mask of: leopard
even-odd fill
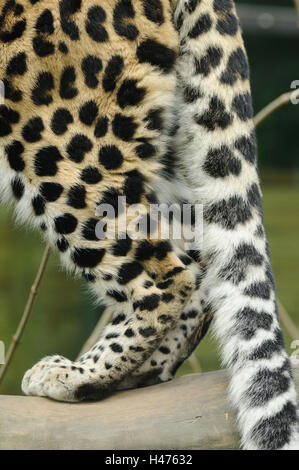
[[[59,253],[62,265],[75,276],[84,277],[92,295],[110,311],[113,317],[91,349],[75,361],[56,355],[45,357],[24,374],[22,389],[26,395],[44,397],[63,402],[77,402],[103,399],[114,391],[164,383],[173,379],[179,367],[190,355],[211,328],[219,342],[223,363],[230,371],[230,401],[235,409],[241,438],[240,445],[244,450],[299,450],[297,399],[290,361],[287,354],[279,321],[275,284],[266,234],[257,159],[257,147],[251,94],[249,65],[234,0],[0,0],[0,79],[5,92],[0,108],[0,203],[13,204],[17,219],[38,229],[48,245]],[[162,234],[162,220],[152,217],[151,206],[159,204],[191,207],[191,218],[186,222],[179,213],[170,218],[170,225],[187,226],[187,230],[201,234],[195,243]],[[135,237],[133,208],[141,207],[138,215],[142,236]],[[201,217],[194,217],[198,205],[202,208]]]

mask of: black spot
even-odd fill
[[[147,159],[153,157],[156,153],[156,148],[151,144],[147,142],[144,143],[139,145],[135,148],[135,150],[139,158],[143,159]]]
[[[147,310],[148,311],[152,311],[156,309],[159,305],[160,301],[160,296],[157,294],[152,294],[142,298],[140,301],[135,302],[133,306],[133,307],[135,311],[138,307],[141,311]],[[139,330],[141,334],[142,334],[140,330]]]
[[[193,103],[197,100],[203,96],[200,90],[200,89],[192,87],[189,85],[188,85],[184,87],[183,92],[183,97],[185,102],[189,104]]]
[[[132,244],[132,239],[127,235],[126,234],[125,238],[117,240],[117,242],[113,245],[112,250],[113,255],[116,256],[126,256],[129,252],[131,250]]]
[[[44,214],[45,210],[45,200],[39,195],[32,199],[32,206],[36,216],[40,216]]]
[[[144,328],[139,328],[139,332],[143,337],[147,338],[156,334],[156,329],[152,327],[148,327]]]
[[[233,3],[232,0],[214,0],[213,4],[213,8],[215,12],[220,12],[224,13],[228,11],[231,11],[233,7]]]
[[[89,55],[83,59],[81,67],[83,72],[85,76],[85,83],[88,87],[92,89],[96,89],[99,83],[99,81],[97,77],[98,73],[102,70],[103,67],[101,59],[95,56]]]
[[[206,33],[211,29],[212,25],[212,20],[209,14],[202,14],[197,21],[194,26],[188,34],[190,38],[194,39],[198,38],[199,35]]]
[[[218,47],[209,47],[207,50],[206,55],[202,57],[202,59],[198,60],[200,59],[195,58],[195,69],[197,74],[201,74],[205,76],[207,76],[211,73],[212,69],[216,68],[220,63],[220,61],[223,55],[223,50]]]
[[[101,261],[102,260],[105,253],[105,249],[76,248],[72,255],[72,259],[74,263],[80,267],[85,268],[93,268],[97,266]]]
[[[61,184],[50,182],[45,182],[40,185],[40,193],[45,200],[49,202],[55,202],[60,196],[62,194],[63,188]]]
[[[10,80],[4,79],[3,78],[3,82],[5,91],[5,98],[14,102],[18,102],[21,101],[22,97],[22,92],[19,90],[15,89],[9,81]],[[0,132],[1,134],[1,129]]]
[[[63,54],[67,54],[68,53],[68,49],[67,45],[63,42],[60,42],[59,45],[59,51],[63,53]]]
[[[54,82],[53,75],[49,72],[41,72],[38,76],[36,83],[32,91],[32,100],[34,104],[38,106],[43,105],[49,105],[53,100],[52,96],[48,92],[54,88]]]
[[[145,239],[144,241],[139,242],[137,249],[136,248],[135,259],[138,261],[143,261],[151,259],[155,254],[156,250],[154,245]]]
[[[233,230],[238,224],[242,224],[248,221],[252,216],[249,204],[242,199],[242,197],[234,196],[227,199],[220,200],[219,202],[212,204],[204,209],[204,217],[207,222],[219,224],[223,227],[229,230]]]
[[[94,132],[94,136],[97,138],[99,138],[103,137],[107,134],[109,121],[107,117],[102,117],[100,118],[99,118],[96,124]]]
[[[107,170],[114,170],[118,168],[122,165],[124,159],[122,154],[118,148],[112,145],[110,146],[106,146],[101,148],[99,154],[99,163],[103,165]]]
[[[253,116],[253,111],[252,106],[251,95],[247,92],[244,94],[240,94],[234,97],[232,104],[233,109],[241,120],[243,121],[247,121],[247,120],[252,118]]]
[[[47,146],[49,147],[44,147],[37,152],[34,162],[35,172],[37,176],[55,176],[58,170],[57,162],[63,159],[59,151],[56,147],[52,146]]]
[[[162,354],[166,355],[170,354],[170,349],[168,347],[162,346],[159,348],[159,350]]]
[[[134,121],[134,117],[128,117],[121,114],[116,114],[112,123],[112,128],[115,135],[119,138],[125,141],[130,141],[134,135],[135,132],[138,126],[137,125]]]
[[[143,177],[140,172],[136,170],[129,172],[125,181],[123,191],[125,196],[126,196],[128,205],[129,204],[137,204],[141,202],[141,196],[143,195],[144,191],[144,181]]]
[[[18,112],[9,107],[4,105],[0,105],[0,114],[2,118],[6,121],[11,124],[15,124],[19,122],[20,116]]]
[[[150,110],[146,117],[144,119],[145,122],[147,122],[146,128],[150,130],[160,130],[160,132],[163,128],[163,119],[162,115],[163,109],[159,108],[158,109],[154,109]]]
[[[241,161],[232,154],[230,150],[227,146],[223,145],[222,147],[210,150],[208,154],[207,158],[204,164],[204,168],[207,173],[211,176],[215,178],[219,177],[223,178],[231,174],[237,176],[240,174],[242,166]]]
[[[167,280],[169,281],[161,282],[157,283],[157,288],[160,288],[158,289],[164,290],[168,288],[168,287],[174,283],[175,282],[171,279]]]
[[[22,157],[21,156],[24,151],[24,147],[21,142],[15,140],[5,148],[6,154],[7,154],[10,167],[15,171],[19,172],[23,171],[25,167],[25,163]]]
[[[96,281],[96,276],[93,274],[92,273],[83,271],[82,275],[84,279],[88,282],[93,283]]]
[[[257,148],[255,134],[252,134],[249,138],[245,136],[240,137],[235,143],[235,148],[241,152],[241,153],[248,162],[254,164],[256,160]]]
[[[105,11],[102,7],[98,6],[93,6],[88,10],[87,19],[85,25],[86,31],[91,38],[96,42],[106,42],[108,39],[108,34],[106,30],[102,24],[106,19],[106,15]]]
[[[256,347],[256,349],[252,349],[248,357],[249,360],[254,361],[266,359],[267,360],[271,359],[275,353],[276,354],[281,353],[281,349],[285,349],[282,333],[279,327],[274,331],[274,335],[273,339],[269,339],[262,342],[259,347]]]
[[[85,154],[91,150],[93,145],[89,138],[82,134],[76,134],[71,140],[67,147],[67,152],[70,159],[75,162],[78,163],[82,162],[84,158]]]
[[[243,81],[249,78],[249,70],[248,61],[243,49],[240,47],[232,53],[229,58],[227,66],[225,70],[222,74],[220,80],[222,83],[232,85],[239,79],[243,80]]]
[[[192,258],[187,255],[180,255],[179,258],[183,263],[186,266],[191,265],[193,261]]]
[[[168,279],[175,276],[185,270],[183,269],[185,268],[178,266],[174,268],[166,273],[163,277],[163,279]]]
[[[26,54],[23,52],[21,52],[17,54],[10,60],[6,69],[6,73],[9,75],[24,75],[27,70],[26,58]]]
[[[107,218],[111,218],[118,217],[119,214],[123,213],[124,209],[124,208],[119,199],[122,195],[118,192],[116,188],[112,188],[103,192],[102,197],[98,205],[108,205],[109,207],[114,209],[114,213],[113,216],[108,213],[107,214]]]
[[[256,374],[252,380],[251,386],[246,393],[246,397],[249,401],[251,407],[260,406],[258,407],[264,406],[271,400],[276,397],[288,391],[290,384],[290,377],[288,368],[288,361],[286,361],[287,364],[281,368],[273,370],[263,369],[256,373]]]
[[[91,126],[96,118],[98,113],[98,108],[97,104],[93,101],[91,99],[91,101],[84,103],[81,107],[79,111],[79,115],[80,121],[88,126]]]
[[[225,107],[222,101],[217,97],[213,96],[210,101],[208,110],[201,115],[196,115],[195,120],[198,124],[207,128],[208,130],[213,131],[218,127],[222,129],[226,129],[231,123],[233,119],[231,115],[226,112]]]
[[[135,13],[132,4],[131,0],[120,0],[117,4],[114,9],[113,16],[113,25],[116,32],[121,36],[123,36],[130,40],[135,40],[138,35],[138,31],[135,25],[129,22],[128,23],[128,19],[132,19],[135,17]]]
[[[25,189],[25,187],[22,181],[19,177],[15,177],[11,182],[11,186],[13,194],[16,198],[16,199],[20,200],[22,197],[24,193]]]
[[[149,289],[150,287],[154,286],[154,283],[152,281],[148,281],[148,280],[144,282],[143,286],[145,289]]]
[[[128,328],[124,333],[125,336],[130,338],[135,336],[135,332],[130,328]]]
[[[5,30],[0,30],[0,40],[5,43],[13,42],[14,41],[22,36],[26,28],[26,19],[21,19],[13,24],[10,31]],[[8,0],[5,4],[2,10],[2,15],[0,18],[0,25],[1,29],[3,24],[5,20],[6,15],[12,10],[14,10],[14,15],[17,16],[23,12],[23,8],[21,4],[16,4],[14,0]]]
[[[58,239],[56,243],[56,245],[58,249],[61,253],[63,253],[67,251],[69,247],[69,244],[67,240],[63,237],[59,239]]]
[[[86,240],[93,241],[98,241],[98,239],[96,235],[96,226],[99,221],[98,219],[90,218],[84,224],[82,231],[82,235]]]
[[[124,302],[128,300],[126,293],[122,291],[109,290],[108,292],[107,290],[107,295],[115,300],[119,303],[120,303]],[[124,314],[122,314],[115,318],[115,320],[111,323],[114,325],[116,325],[125,320],[125,318],[126,318]]]
[[[54,54],[55,50],[54,44],[46,39],[46,37],[42,31],[38,31],[38,23],[36,27],[38,34],[33,39],[33,48],[38,57],[46,57],[50,55]],[[45,22],[46,18],[39,18],[37,23],[44,21],[43,26],[41,23],[40,26],[42,28],[47,28],[54,31],[53,24],[53,18],[51,12],[48,10],[46,10],[43,15],[47,16],[47,20],[51,18],[52,22],[47,24]]]
[[[58,108],[54,113],[51,122],[51,128],[53,132],[57,135],[61,135],[65,133],[67,131],[68,127],[69,124],[73,123],[73,117],[67,108]]]
[[[32,143],[41,140],[41,134],[44,129],[44,125],[42,119],[39,117],[34,117],[36,118],[31,118],[23,128],[22,131],[22,135],[25,141]]]
[[[163,13],[163,8],[162,4],[160,0],[143,0],[144,9],[145,15],[149,20],[159,25],[163,24],[164,20]]]
[[[110,59],[106,68],[103,80],[103,87],[106,92],[110,92],[114,90],[116,86],[116,81],[117,79],[120,75],[124,67],[124,62],[122,57],[118,55],[117,55],[115,56],[114,56]]]
[[[166,257],[168,253],[172,252],[172,248],[170,243],[167,241],[162,241],[158,243],[156,247],[156,258],[161,261],[162,260]]]
[[[247,295],[251,297],[256,297],[268,300],[270,299],[271,290],[268,282],[262,281],[258,282],[256,282],[247,287],[244,291],[244,295]]]
[[[231,280],[234,284],[237,284],[244,280],[245,280],[246,274],[248,267],[253,266],[260,266],[263,264],[264,258],[257,250],[253,245],[245,243],[241,243],[236,249],[235,253],[228,262],[226,266],[220,270],[219,275],[227,280]]]
[[[57,233],[65,235],[65,234],[69,234],[74,232],[77,226],[78,222],[76,218],[71,214],[67,213],[64,214],[64,215],[57,217],[54,219],[55,229]]]
[[[78,184],[71,187],[68,192],[67,197],[67,204],[72,207],[76,209],[82,209],[86,207],[86,203],[85,199],[86,197],[86,190],[84,186]]]
[[[135,261],[130,263],[126,263],[122,265],[118,272],[118,280],[121,285],[125,285],[137,277],[143,272],[143,268],[140,263],[139,263]]]
[[[121,345],[117,343],[112,343],[111,345],[110,343],[110,348],[113,352],[118,353],[122,353],[123,351],[123,349]]]
[[[62,99],[72,99],[77,96],[78,92],[77,88],[73,87],[74,82],[75,84],[76,77],[75,68],[72,66],[68,66],[66,67],[65,67],[61,75],[60,82],[60,87],[59,92]]]
[[[227,12],[226,12],[225,16],[218,20],[216,28],[222,35],[228,35],[235,36],[238,31],[239,24],[237,18],[233,13]]]
[[[259,312],[249,307],[245,307],[237,313],[236,318],[236,326],[232,329],[232,333],[241,335],[244,339],[248,340],[252,339],[259,329],[263,329],[269,331],[273,323],[273,317],[268,313],[263,311]]]
[[[192,14],[194,12],[201,1],[202,0],[188,0],[188,1],[185,5],[185,10],[190,14]]]
[[[143,99],[145,95],[145,88],[137,88],[137,80],[124,80],[117,94],[117,100],[120,107],[124,108],[128,106],[133,106],[139,104]]]
[[[137,56],[141,64],[142,63],[148,63],[161,69],[165,74],[171,71],[174,65],[176,57],[175,51],[156,41],[151,39],[148,39],[140,44],[137,49]]]
[[[167,303],[171,302],[174,298],[174,297],[175,296],[170,293],[163,293],[162,296],[162,298],[161,298],[163,302]]]
[[[102,176],[96,167],[89,166],[89,167],[84,168],[81,173],[81,178],[85,183],[90,184],[96,184],[102,180]]]
[[[71,40],[78,40],[80,36],[78,27],[73,20],[71,21],[70,17],[78,11],[80,10],[81,6],[81,0],[63,0],[59,2],[60,17],[61,27],[64,33],[69,36]]]

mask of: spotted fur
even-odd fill
[[[298,449],[298,423],[295,390],[278,320],[274,284],[265,234],[256,161],[256,145],[253,125],[248,63],[233,2],[229,0],[108,0],[86,2],[80,0],[9,0],[1,3],[0,30],[1,79],[6,89],[5,103],[0,106],[0,185],[2,202],[14,200],[18,217],[40,229],[48,243],[60,251],[62,264],[77,275],[84,277],[99,300],[103,300],[114,316],[93,348],[75,363],[58,355],[44,358],[25,374],[22,385],[24,393],[70,402],[104,397],[113,390],[148,385],[171,379],[179,366],[191,353],[207,332],[211,321],[222,345],[223,358],[231,370],[231,396],[238,413],[243,447],[247,449]],[[105,227],[105,219],[95,211],[100,202],[117,207],[116,222],[120,226],[126,210],[116,206],[118,196],[126,196],[128,205],[143,203],[145,210],[144,217],[149,217],[149,205],[153,202],[204,204],[204,246],[187,251],[174,240],[166,241],[161,238],[159,225],[154,228],[155,240],[146,233],[143,240],[133,240],[127,224],[120,239],[99,239],[94,232],[99,220]]]

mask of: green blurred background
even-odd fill
[[[265,212],[265,222],[270,244],[279,297],[298,328],[299,274],[299,157],[298,146],[299,124],[299,105],[287,105],[268,118],[258,129],[259,157]],[[52,254],[29,324],[0,390],[1,394],[21,394],[20,383],[24,371],[45,355],[58,353],[74,359],[101,315],[102,308],[94,306],[83,282],[70,278],[60,269],[57,254]],[[38,235],[23,227],[17,227],[11,211],[1,207],[0,212],[0,339],[8,346],[20,319],[28,294],[42,255],[43,247]],[[299,35],[277,35],[260,31],[244,33],[244,37],[251,66],[251,77],[255,113],[282,93],[289,91],[292,82],[299,79]],[[216,344],[209,335],[199,347],[196,353],[203,371],[215,370],[220,367]],[[250,6],[265,5],[269,11],[273,5],[293,8],[292,0],[250,0]],[[189,363],[185,363],[179,371],[178,375],[192,372]],[[291,339],[285,333],[286,344],[290,352]],[[238,0],[237,5],[249,2]]]

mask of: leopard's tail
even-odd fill
[[[178,161],[178,167],[185,176],[194,194],[194,201],[204,205],[203,242],[200,252],[201,263],[205,266],[205,274],[201,286],[205,300],[205,307],[214,313],[214,330],[221,343],[223,360],[229,367],[231,377],[230,388],[232,401],[237,410],[243,449],[299,449],[298,417],[296,394],[289,360],[285,348],[279,323],[275,289],[266,237],[264,230],[260,188],[256,165],[256,148],[249,80],[248,63],[233,2],[229,0],[178,0],[174,16],[181,41],[181,53],[178,62],[178,85],[179,91],[176,106],[176,129],[174,140]]]

